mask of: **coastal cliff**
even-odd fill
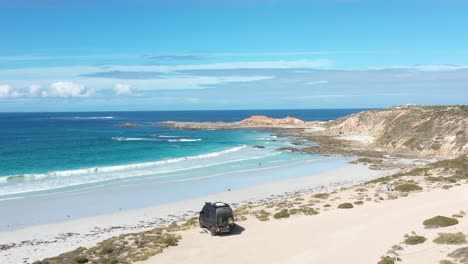
[[[444,157],[459,157],[468,154],[468,106],[408,106],[406,107],[396,107],[380,110],[376,110],[366,111],[354,114],[329,122],[325,126],[327,135],[335,136],[339,138],[352,138],[358,136],[372,138],[371,142],[366,142],[375,146],[384,147],[389,149],[407,151],[415,151],[425,155]]]

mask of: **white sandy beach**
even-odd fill
[[[185,201],[137,210],[129,210],[114,214],[79,219],[53,224],[32,226],[9,232],[0,232],[0,245],[10,245],[15,242],[14,247],[0,252],[0,263],[19,263],[24,261],[28,263],[75,249],[81,246],[91,246],[102,240],[124,233],[146,230],[162,224],[166,224],[174,219],[167,216],[181,216],[197,212],[205,201],[215,201],[220,200],[232,203],[246,202],[251,200],[272,199],[272,195],[282,195],[286,192],[292,192],[304,190],[314,191],[329,190],[356,184],[360,182],[389,174],[392,171],[380,171],[370,170],[364,165],[346,164],[345,166],[306,177],[275,181],[242,189],[219,193],[215,195],[193,199]],[[250,227],[246,226],[246,238],[248,238]],[[184,236],[183,244],[190,242],[190,236],[186,241]],[[233,240],[244,239],[244,234]],[[262,240],[262,235],[257,238]]]
[[[199,228],[182,232],[183,238],[178,246],[170,248],[162,254],[158,254],[144,263],[150,264],[163,263],[231,263],[321,263],[333,264],[344,263],[364,264],[369,263],[377,263],[381,256],[395,244],[403,240],[403,235],[412,231],[423,234],[428,232],[422,225],[423,220],[438,215],[451,215],[462,210],[468,210],[468,186],[464,185],[447,190],[434,190],[413,194],[409,197],[386,201],[382,203],[370,203],[348,210],[333,210],[314,216],[296,216],[286,219],[261,222],[255,219],[250,219],[239,224],[245,230],[236,235],[220,236],[213,237],[206,233],[201,233]],[[447,255],[447,246],[426,243],[423,245],[403,251],[403,263],[420,264],[436,264]],[[466,233],[468,229],[468,219],[460,219],[461,223],[456,228],[460,229]],[[447,227],[436,231],[450,232],[456,227]]]

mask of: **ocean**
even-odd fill
[[[321,170],[342,164],[347,161],[339,157],[327,157],[317,154],[291,153],[277,150],[282,147],[293,146],[293,140],[286,138],[277,138],[274,133],[260,130],[177,130],[164,128],[154,123],[161,121],[239,121],[254,115],[265,115],[277,118],[292,116],[308,121],[329,121],[364,109],[328,109],[324,110],[254,110],[232,111],[163,111],[141,112],[91,112],[69,113],[0,113],[0,206],[15,206],[40,199],[53,199],[73,195],[78,196],[88,192],[101,193],[112,191],[111,199],[121,199],[120,205],[129,208],[139,208],[214,193],[228,189],[236,189],[283,178],[304,176],[305,171]],[[82,210],[82,216],[113,212],[118,207],[101,205],[92,210]],[[125,129],[118,125],[129,122],[142,125]],[[152,199],[140,199],[143,192],[149,193]]]

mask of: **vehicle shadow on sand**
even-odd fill
[[[238,235],[242,234],[245,230],[246,229],[238,224],[236,224],[233,230],[229,233],[223,233],[217,234],[217,236],[222,237],[224,237]]]

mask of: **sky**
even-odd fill
[[[249,109],[377,108],[408,104],[468,104],[468,1],[460,0],[249,0],[113,0],[0,0],[0,112],[90,111],[188,110]]]

